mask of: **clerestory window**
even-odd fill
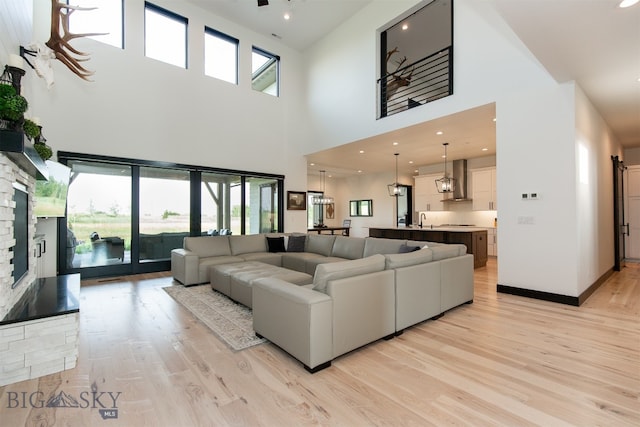
[[[252,89],[275,96],[279,96],[279,64],[280,60],[279,56],[270,53],[254,46],[252,50]]]
[[[145,1],[145,56],[177,66],[187,69],[187,37],[188,19],[162,8]]]
[[[71,33],[79,34],[90,33],[107,33],[103,35],[88,36],[97,41],[122,49],[124,45],[123,41],[124,37],[123,20],[123,0],[67,0],[67,4],[82,8],[69,15],[69,29]],[[83,10],[81,9],[93,9],[94,10]]]
[[[205,53],[204,58],[206,75],[212,77],[235,84],[238,82],[238,50],[239,40],[218,31],[205,27],[205,33],[204,37],[205,45]]]

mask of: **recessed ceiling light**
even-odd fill
[[[437,135],[441,135],[444,133],[441,131],[437,131],[436,133]]]
[[[407,30],[409,27],[407,23],[404,23],[401,28],[403,29],[401,30]]]
[[[493,122],[496,122],[496,118],[493,118]]]
[[[286,20],[290,20],[291,16],[289,12],[285,12],[283,16],[284,19]]]
[[[315,166],[315,163],[310,163],[310,166]]]
[[[396,146],[400,143],[397,142],[393,142],[393,145]]]
[[[488,151],[488,148],[482,148],[482,151]]]
[[[359,153],[362,154],[366,151],[363,150],[360,150]]]
[[[414,163],[411,159],[409,162],[409,164],[413,164]]]
[[[362,170],[359,170],[356,172],[361,173],[362,173]]]
[[[626,8],[634,5],[640,1],[640,0],[623,0],[619,3],[619,7],[622,8]]]

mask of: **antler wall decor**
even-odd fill
[[[414,67],[409,70],[403,70],[398,72],[406,61],[407,57],[405,56],[400,59],[395,61],[396,65],[396,70],[388,74],[393,77],[393,78],[388,81],[386,85],[386,99],[388,100],[402,87],[409,86],[414,71]],[[399,53],[398,48],[396,47],[387,53],[386,60],[387,66],[391,58],[395,53]]]
[[[51,28],[50,39],[44,44],[53,51],[55,58],[59,60],[69,68],[74,73],[83,79],[89,81],[89,77],[95,73],[88,70],[81,65],[80,62],[86,61],[90,58],[84,58],[90,54],[79,51],[73,47],[69,43],[72,39],[89,36],[104,35],[108,33],[90,33],[74,34],[69,31],[69,17],[75,10],[86,11],[97,9],[93,7],[88,8],[60,3],[56,0],[51,0],[52,5],[51,16]]]

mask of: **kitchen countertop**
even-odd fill
[[[421,228],[419,227],[369,227],[372,228],[384,229],[401,230],[406,230],[429,231],[437,231],[460,232],[464,232],[485,231],[492,227],[465,226],[433,226],[432,229],[430,225],[426,225]]]

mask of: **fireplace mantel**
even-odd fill
[[[0,150],[21,168],[38,180],[48,180],[49,173],[45,163],[39,155],[29,140],[23,132],[4,130],[0,130]]]

